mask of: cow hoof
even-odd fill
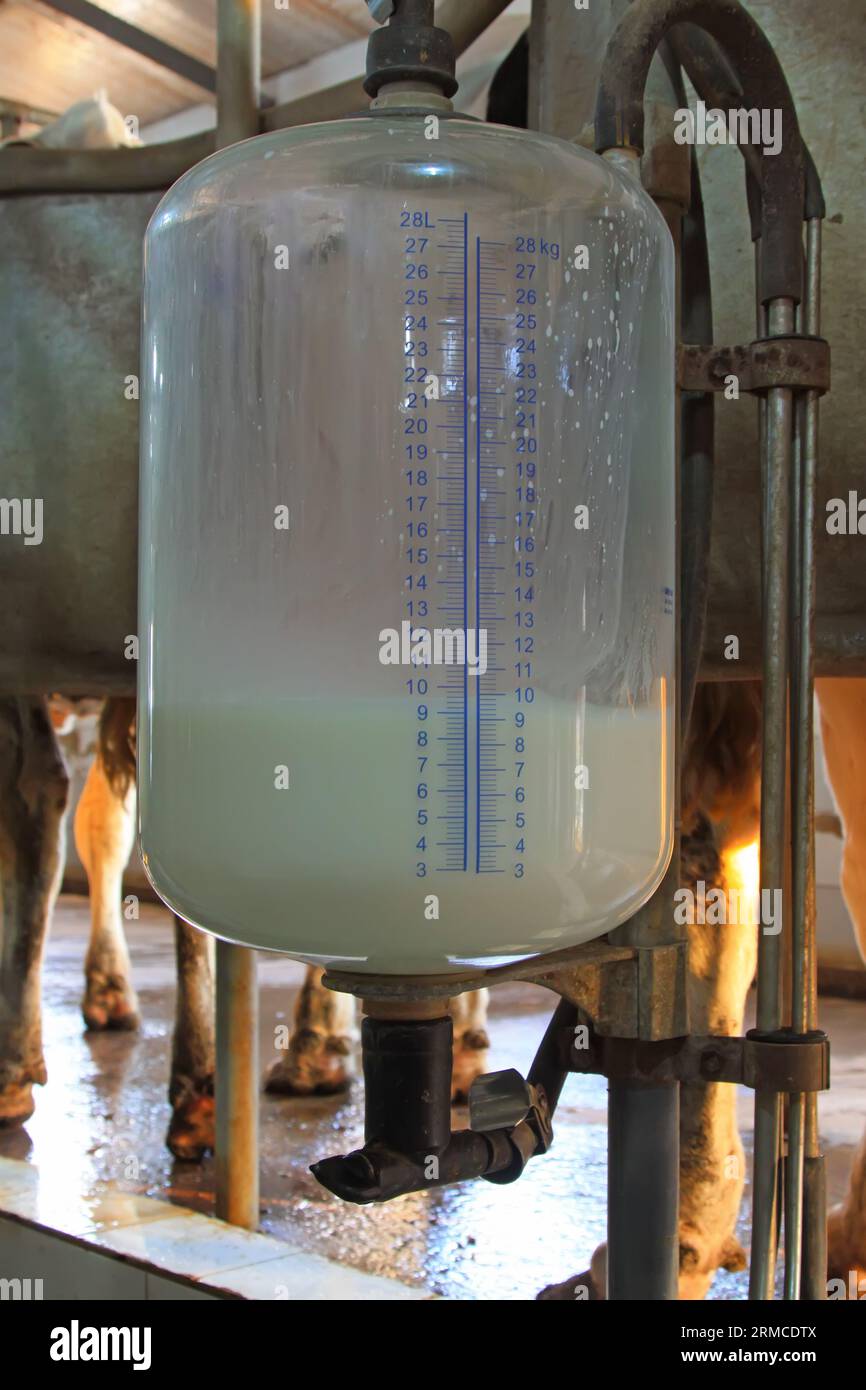
[[[33,1082],[28,1082],[10,1083],[0,1087],[0,1130],[12,1130],[23,1126],[35,1111],[35,1101],[33,1095]]]
[[[82,1013],[87,1029],[94,1031],[136,1031],[140,1023],[137,997],[131,986],[125,980],[101,976],[96,976],[88,980],[84,999],[82,1003]]]
[[[270,1065],[265,1076],[264,1089],[268,1094],[290,1096],[329,1095],[341,1093],[348,1089],[352,1080],[350,1065],[347,1060],[351,1053],[351,1039],[344,1037],[323,1034],[313,1029],[303,1029],[291,1037],[287,1053]]]
[[[742,1272],[748,1268],[748,1258],[742,1244],[733,1235],[725,1242],[720,1255],[719,1266],[727,1272]]]
[[[472,1030],[464,1033],[455,1041],[453,1054],[451,1095],[452,1105],[466,1104],[473,1081],[486,1070],[489,1039],[484,1030]]]
[[[173,1110],[166,1138],[167,1147],[177,1160],[188,1162],[201,1162],[206,1155],[215,1149],[215,1102],[213,1094],[187,1093],[176,1105]]]

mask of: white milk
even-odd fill
[[[523,958],[591,940],[630,916],[658,884],[669,856],[671,807],[664,743],[670,735],[670,708],[611,709],[588,706],[580,719],[575,704],[538,698],[526,721],[522,803],[513,799],[514,785],[504,780],[501,872],[475,873],[476,817],[475,732],[470,701],[467,872],[437,872],[435,852],[419,853],[416,844],[442,808],[434,777],[428,778],[428,826],[419,829],[412,704],[400,700],[328,699],[245,705],[210,704],[159,709],[151,729],[142,723],[139,774],[142,851],[157,891],[181,916],[217,935],[292,954],[303,960],[387,973],[435,973]],[[576,765],[587,768],[589,787],[576,788]],[[279,766],[288,767],[288,789],[274,786]],[[526,818],[522,830],[514,824],[518,811]]]

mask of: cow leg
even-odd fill
[[[451,1000],[450,1007],[454,1031],[452,1083],[452,1103],[465,1103],[472,1083],[476,1077],[486,1070],[489,1040],[486,1028],[489,993],[487,989],[462,993]]]
[[[741,1036],[747,995],[757,963],[758,879],[758,846],[760,801],[761,692],[757,683],[698,686],[683,761],[683,814],[690,831],[683,839],[682,882],[694,891],[698,882],[724,890],[724,924],[712,925],[711,898],[706,911],[710,924],[689,923],[688,1001],[692,1033]],[[695,1083],[681,1087],[680,1248],[679,1296],[685,1300],[705,1297],[718,1266],[731,1270],[745,1268],[745,1257],[734,1232],[745,1180],[745,1161],[736,1121],[736,1088],[729,1084]]]
[[[177,973],[176,1010],[169,1095],[172,1112],[166,1142],[175,1158],[199,1162],[206,1152],[215,1148],[214,1072],[215,1068],[214,942],[211,937],[175,916],[175,938]]]
[[[734,1233],[745,1181],[745,1157],[737,1126],[735,1086],[725,1084],[693,1083],[681,1085],[680,1116],[680,1201],[679,1224],[680,1259],[679,1298],[700,1299],[706,1295],[718,1267],[736,1271],[746,1267],[746,1256]],[[683,837],[683,884],[692,887],[702,879],[707,889],[723,887],[730,905],[732,889],[739,894],[737,920],[723,925],[689,924],[688,999],[691,1031],[697,1035],[741,1035],[746,998],[755,971],[757,955],[757,903],[754,874],[757,857],[757,843],[717,845],[710,823],[701,817],[692,834]],[[600,1246],[593,1255],[591,1268],[560,1285],[549,1286],[539,1297],[546,1300],[600,1299],[606,1295],[606,1246]]]
[[[747,682],[698,686],[683,762],[683,820],[691,829],[682,842],[682,885],[694,893],[697,882],[724,889],[727,925],[689,924],[688,999],[691,1031],[695,1034],[741,1035],[747,993],[753,978],[757,959],[757,843],[759,827],[761,707],[759,686]],[[708,1083],[681,1086],[680,1239],[679,1297],[687,1299],[703,1298],[717,1268],[742,1269],[746,1260],[734,1232],[744,1184],[745,1164],[736,1122],[736,1094],[734,1086]],[[606,1246],[594,1253],[591,1269],[538,1295],[549,1300],[580,1297],[604,1298],[606,1280]]]
[[[332,1094],[346,1090],[352,1078],[351,1060],[354,1040],[357,1034],[355,1019],[355,1002],[352,997],[329,990],[322,983],[323,969],[308,965],[302,988],[296,1001],[292,1029],[285,1049],[266,1071],[265,1088],[268,1093],[286,1095]]]
[[[681,1086],[680,1231],[680,1299],[702,1299],[708,1291],[718,1267],[738,1271],[746,1267],[746,1256],[736,1237],[735,1229],[745,1181],[745,1157],[737,1126],[737,1089],[730,1084],[690,1083]],[[724,888],[728,906],[737,892],[741,906],[734,921],[716,925],[690,925],[688,994],[691,1031],[697,1035],[741,1036],[747,993],[754,976],[757,960],[756,843],[715,848],[706,821],[701,829],[683,841],[684,865],[691,881]]]
[[[85,967],[86,985],[82,1011],[87,1027],[94,1030],[113,1029],[133,1030],[139,1026],[138,1002],[131,981],[131,966],[121,918],[122,878],[134,841],[135,789],[131,783],[122,794],[110,785],[101,754],[96,756],[90,768],[76,812],[74,826],[76,848],[88,876],[91,919],[91,932]]]
[[[50,916],[59,888],[63,864],[63,824],[68,800],[69,780],[43,700],[5,698],[0,701],[0,888],[2,892],[2,944],[0,948],[0,1126],[23,1124],[33,1111],[32,1085],[46,1082],[41,1036],[41,964]]]
[[[352,1080],[351,1058],[357,1033],[354,1000],[349,996],[335,993],[323,986],[323,969],[309,966],[296,1003],[292,1028],[287,1047],[266,1072],[265,1088],[269,1093],[288,1095],[331,1094],[345,1090]],[[486,989],[458,996],[449,1004],[454,1026],[452,1098],[457,1102],[465,1099],[473,1079],[485,1069],[488,1040],[485,1029],[488,995]]]
[[[844,842],[841,881],[843,896],[854,926],[860,951],[866,962],[866,789],[862,774],[866,746],[866,681],[859,679],[833,679],[816,681],[821,715],[822,742],[827,771],[844,828]],[[851,1170],[848,1192],[844,1202],[830,1212],[828,1222],[828,1266],[831,1277],[844,1279],[848,1283],[850,1272],[855,1270],[858,1281],[866,1278],[866,1140],[865,1136]]]

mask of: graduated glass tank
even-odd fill
[[[386,112],[259,137],[214,155],[177,182],[154,213],[146,238],[141,505],[139,782],[141,849],[154,887],[178,914],[224,938],[356,970],[405,975],[462,971],[562,949],[602,934],[634,913],[659,883],[671,852],[674,682],[674,253],[665,223],[643,190],[603,159],[546,136],[454,118],[431,118]]]

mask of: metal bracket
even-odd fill
[[[620,946],[602,938],[560,952],[465,975],[401,977],[354,973],[328,968],[322,983],[330,989],[389,1004],[399,1017],[400,1006],[423,1000],[452,998],[464,992],[515,980],[541,985],[573,1004],[591,1019],[598,1034],[647,1039],[678,1038],[687,1031],[686,983],[688,943],[666,943],[651,947]]]
[[[820,1031],[797,1035],[786,1028],[768,1035],[752,1030],[743,1037],[693,1036],[650,1042],[635,1039],[609,1038],[590,1031],[587,1045],[578,1047],[573,1032],[562,1030],[562,1058],[570,1071],[603,1075],[610,1079],[665,1083],[670,1081],[741,1084],[759,1092],[808,1093],[830,1088],[829,1039]]]
[[[677,350],[677,384],[682,390],[702,393],[724,391],[731,377],[736,377],[739,392],[761,394],[780,387],[815,391],[821,396],[830,389],[830,348],[827,340],[816,336],[793,334],[785,337],[763,338],[744,345],[724,346],[680,344]]]

